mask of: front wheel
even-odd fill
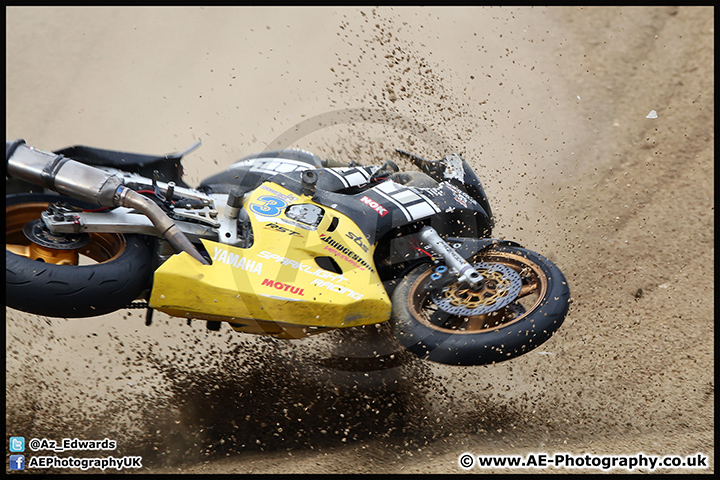
[[[444,265],[423,264],[411,272],[398,286],[393,294],[393,323],[397,339],[406,349],[427,360],[450,365],[484,365],[511,359],[528,352],[545,342],[561,325],[569,309],[570,292],[566,279],[558,267],[545,257],[524,248],[497,245],[478,253],[470,261],[484,278],[476,287],[459,284]]]
[[[40,216],[52,203],[63,202],[81,208],[92,208],[93,206],[68,197],[44,194],[18,194],[6,196],[6,302],[7,306],[30,313],[54,317],[78,318],[102,315],[122,308],[134,300],[149,286],[152,274],[151,248],[142,236],[113,233],[94,233],[78,235],[54,235],[42,227]]]

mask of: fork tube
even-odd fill
[[[458,281],[465,281],[473,285],[483,280],[482,275],[440,237],[435,229],[429,226],[426,226],[420,230],[420,237],[435,253],[444,258],[446,264],[458,272]]]

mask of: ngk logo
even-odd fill
[[[387,209],[375,201],[366,196],[364,196],[359,200],[363,203],[367,205],[377,212],[382,218],[388,213]]]

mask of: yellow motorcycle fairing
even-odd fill
[[[312,201],[310,196],[298,196],[277,184],[266,182],[246,197],[243,207],[248,212],[254,237],[252,247],[245,249],[202,239],[203,243],[212,260],[212,265],[203,265],[184,252],[170,258],[155,271],[149,306],[173,316],[228,322],[237,331],[288,338],[298,338],[330,329],[373,324],[385,321],[391,316],[391,302],[375,269],[373,259],[374,245],[368,245],[359,227],[347,216]],[[287,213],[307,210],[322,211],[322,217],[316,226],[297,221],[297,214],[290,218]]]

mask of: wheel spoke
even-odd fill
[[[446,312],[438,308],[432,313],[428,312],[429,314],[429,322],[439,327],[445,328],[446,324],[454,317],[451,313]]]
[[[538,283],[532,282],[534,283],[529,283],[522,286],[518,295],[517,298],[518,299],[525,297],[537,291],[538,287],[539,287]]]
[[[488,325],[487,319],[488,315],[479,315],[467,317],[466,330],[473,331],[482,330],[493,325]]]

